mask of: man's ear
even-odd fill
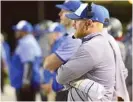
[[[87,31],[88,27],[92,27],[92,25],[93,21],[89,19],[90,20],[86,20],[85,25]]]
[[[91,27],[93,22],[90,18],[89,20],[86,21],[86,25]]]

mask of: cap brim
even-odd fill
[[[69,9],[63,5],[56,5],[57,8],[62,9],[69,11]]]
[[[73,13],[70,14],[66,14],[65,16],[70,19],[75,20],[80,19],[82,18]]]

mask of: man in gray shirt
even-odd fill
[[[105,87],[105,83],[103,84],[99,81],[98,81],[94,82],[93,79],[95,80],[96,78],[97,77],[93,78],[86,77],[77,79],[76,78],[75,74],[73,75],[73,79],[70,79],[72,76],[66,78],[69,78],[67,79],[64,78],[67,76],[65,76],[61,79],[57,81],[62,81],[62,79],[66,83],[65,81],[70,81],[69,83],[74,87],[85,93],[87,93],[89,101],[90,99],[92,100],[93,98],[93,101],[100,100],[109,101],[114,100],[114,96],[121,97],[126,101],[130,100],[129,99],[126,87],[125,86],[125,79],[127,75],[127,70],[126,70],[121,57],[120,55],[120,51],[118,46],[114,39],[107,33],[102,31],[102,36],[105,37],[112,50],[116,60],[115,63],[115,69],[116,73],[115,80],[116,82],[114,88],[109,88],[109,90],[106,86],[106,91],[104,94],[104,98],[103,96],[101,100],[101,97],[95,97],[100,94],[103,95],[101,92],[101,91],[105,91],[105,90],[103,90],[100,84],[99,84],[100,82],[103,86],[104,84]],[[75,100],[80,100],[85,100],[85,97],[82,95],[83,93],[82,92],[80,93],[76,91],[74,92],[71,93],[73,94],[69,94],[69,98],[70,97],[72,98],[69,100],[74,100],[74,99],[75,98]],[[104,19],[105,21],[105,18],[109,18],[109,15],[107,9],[101,6],[101,10],[102,8],[104,13]],[[113,64],[112,66],[108,66],[106,65],[111,65],[105,61],[106,63],[105,64],[104,62],[105,66],[103,66],[100,64],[98,64],[102,66],[96,66],[102,68],[104,68],[105,70],[106,67],[113,68]],[[67,66],[65,71],[64,71],[65,67],[63,70],[63,71],[64,72],[66,71],[65,75],[66,74],[71,74],[68,72],[74,70],[74,68],[70,70],[68,71],[68,66]],[[96,73],[95,70],[92,69],[90,72],[89,74],[93,72],[93,73],[95,72],[93,75],[93,76],[97,76]],[[95,35],[90,37],[86,38],[85,36],[85,40],[87,38],[87,41],[95,37]],[[112,77],[114,76],[110,76],[107,78],[102,78],[102,76],[106,76],[104,73],[100,78],[104,79],[108,79]],[[111,73],[113,72],[108,72],[112,70],[107,70],[104,72]],[[62,73],[62,70],[57,71],[60,73]],[[59,79],[61,74],[56,77]],[[71,97],[70,95],[73,95],[77,97],[75,97]],[[79,64],[77,64],[78,68],[80,68]],[[74,78],[77,80],[73,82],[72,80],[75,79]],[[77,75],[78,73],[76,71],[75,69],[75,72]],[[70,18],[73,16],[67,16]],[[82,59],[84,55],[80,58],[81,59]],[[110,83],[107,85],[111,86]],[[72,64],[68,65],[70,66],[74,64]],[[98,74],[100,75],[100,70]],[[107,56],[108,58],[109,60],[109,56]],[[79,73],[79,75],[81,74],[83,73]],[[75,84],[73,84],[70,83],[74,83]],[[75,13],[77,14],[76,11]],[[82,32],[81,34],[83,34]],[[72,63],[72,61],[70,62]],[[83,62],[85,62],[84,60]],[[73,63],[75,64],[77,63]],[[92,64],[91,62],[90,64]],[[85,66],[84,64],[83,66]],[[124,76],[125,74],[125,78]],[[115,96],[114,94],[115,92]],[[112,100],[111,98],[112,96]],[[83,6],[82,7],[83,9]],[[97,37],[97,34],[96,35]],[[101,70],[102,72],[102,69]],[[84,80],[81,80],[82,79]],[[91,79],[93,80],[90,80]]]
[[[74,13],[66,15],[69,18],[75,20],[74,26],[76,30],[74,37],[77,38],[81,38],[83,43],[75,54],[67,63],[63,65],[58,69],[58,73],[56,78],[59,83],[64,85],[74,81],[76,81],[87,78],[99,83],[100,84],[104,86],[106,90],[106,92],[103,98],[99,99],[94,97],[92,97],[84,92],[72,87],[69,89],[68,100],[71,101],[101,101],[99,100],[107,101],[111,101],[113,97],[115,82],[115,63],[113,51],[108,41],[101,33],[103,29],[103,24],[105,19],[104,17],[103,10],[101,7],[94,4],[88,6],[88,4],[81,4],[80,6]],[[86,87],[90,87],[90,88],[94,86],[92,81],[92,83]],[[111,94],[106,94],[109,93]]]

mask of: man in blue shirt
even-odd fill
[[[13,30],[15,31],[15,36],[18,40],[18,43],[13,56],[12,58],[11,65],[11,69],[10,67],[9,72],[10,80],[11,84],[16,90],[17,101],[35,101],[35,97],[36,91],[38,88],[40,84],[40,77],[39,70],[41,61],[40,60],[41,54],[41,50],[36,40],[33,36],[32,33],[33,29],[31,24],[28,22],[24,20],[20,21],[19,21],[17,25],[13,26]]]
[[[48,45],[48,39],[47,34],[48,36],[48,31],[49,25],[47,24],[52,23],[52,21],[46,20],[44,21],[39,23],[35,25],[34,26],[34,30],[33,34],[37,41],[41,49],[42,55],[42,60],[40,61],[43,61],[43,57],[47,56],[49,54]],[[40,90],[41,100],[43,101],[47,101],[47,95],[45,91],[46,89],[43,88],[42,90],[41,85],[48,81],[51,74],[50,75],[48,71],[44,71],[43,67],[42,69],[42,65],[41,63],[40,74]]]
[[[74,11],[80,6],[81,2],[77,1],[69,1],[65,2],[65,3],[61,5],[57,5],[55,6],[61,9],[61,10],[59,14],[60,18],[60,23],[64,25],[66,29],[66,35],[64,40],[56,51],[47,57],[45,58],[44,63],[44,68],[46,68],[50,70],[54,70],[54,71],[63,64],[67,62],[74,54],[78,49],[81,44],[81,40],[77,39],[73,39],[72,37],[74,33],[74,28],[72,27],[73,21],[69,19],[66,16],[65,18],[65,14],[69,14],[70,12]],[[59,101],[66,101],[67,99],[68,91],[61,91],[61,90],[63,87],[61,89],[57,87],[56,91],[57,90],[61,92],[57,92],[57,95],[56,100]],[[56,81],[55,79],[54,81]]]
[[[65,30],[64,26],[57,22],[55,22],[50,26],[49,31],[48,38],[50,50],[50,53],[54,53],[58,48],[61,44],[65,38],[64,33],[65,35],[66,30]],[[49,70],[45,69],[44,70],[44,83],[41,85],[44,90],[47,94],[47,96],[51,95],[52,96],[51,99],[48,98],[48,100],[52,101],[50,100],[55,100],[55,93],[57,91],[55,91],[57,87],[54,86],[58,84],[54,81],[55,79],[56,71],[54,72],[55,71],[50,72]],[[54,90],[55,92],[53,92]]]
[[[64,38],[64,36],[63,36],[65,33],[66,32],[64,26],[60,24],[57,22],[51,23],[51,21],[47,20],[43,25],[41,24],[39,24],[35,25],[34,30],[34,36],[36,37],[39,44],[41,48],[42,52],[42,56],[45,58],[47,52],[47,54],[50,53],[48,54],[55,52],[62,42]],[[55,93],[52,91],[51,80],[53,80],[53,77],[55,77],[55,72],[52,72],[52,73],[48,70],[44,69],[40,69],[41,79],[41,89],[40,89],[42,101],[51,101],[55,100]],[[40,41],[42,39],[45,40],[45,46],[44,44],[44,40],[43,43]],[[49,51],[45,49],[48,49],[46,48],[49,47]],[[47,25],[47,27],[43,26],[44,25]],[[49,99],[49,96],[53,96],[51,97]],[[42,49],[44,48],[45,50]],[[44,38],[46,39],[43,39]],[[47,45],[48,43],[48,46]]]

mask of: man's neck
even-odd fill
[[[92,34],[101,33],[102,31],[103,30],[93,29],[92,30],[86,31],[82,37],[81,38],[85,37]]]
[[[92,34],[95,34],[103,31],[99,30],[92,30],[90,31],[85,33],[85,36]]]
[[[23,34],[21,37],[22,40],[24,38],[28,35],[30,34]]]
[[[67,26],[66,31],[69,35],[73,35],[75,33],[75,29],[71,26],[72,27],[68,27]]]

